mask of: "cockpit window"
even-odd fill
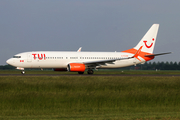
[[[13,56],[13,58],[21,58],[21,56]]]

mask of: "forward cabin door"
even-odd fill
[[[27,62],[32,62],[32,55],[31,54],[27,54]]]

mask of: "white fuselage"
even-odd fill
[[[67,68],[67,65],[70,63],[81,63],[83,64],[85,62],[93,62],[106,60],[119,59],[130,57],[131,57],[134,55],[130,53],[120,52],[68,52],[50,51],[37,51],[35,52],[26,52],[15,55],[14,57],[7,60],[7,63],[13,66],[21,68]],[[116,60],[115,62],[111,63],[106,63],[103,65],[97,65],[96,68],[117,68],[129,66],[134,65],[145,62],[145,61],[143,58],[139,57],[140,60],[139,60],[135,58],[120,60]]]

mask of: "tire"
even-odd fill
[[[20,73],[24,75],[25,73],[25,71],[20,71],[22,72]]]
[[[95,72],[92,70],[88,70],[87,73],[89,74],[93,74]]]
[[[84,74],[84,72],[78,72],[78,74]]]

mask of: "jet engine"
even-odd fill
[[[68,71],[75,72],[84,72],[86,68],[84,64],[78,63],[70,63],[69,65],[68,63],[67,69]]]

